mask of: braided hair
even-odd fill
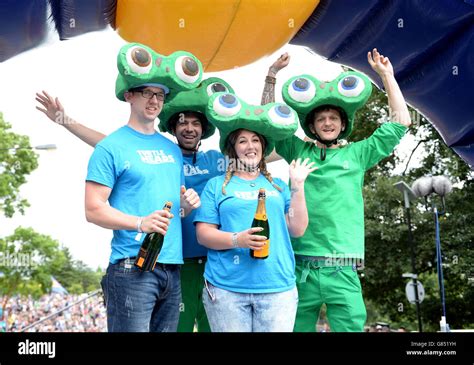
[[[280,192],[282,192],[282,188],[275,183],[274,182],[272,177],[270,173],[267,169],[266,162],[264,158],[263,157],[259,164],[259,167],[260,171],[264,176],[272,185],[274,187]]]

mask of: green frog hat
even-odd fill
[[[119,73],[116,82],[116,96],[120,100],[125,102],[124,93],[131,89],[142,86],[153,86],[162,88],[166,94],[170,93],[170,96],[177,92],[196,88],[202,80],[203,71],[201,62],[195,56],[190,53],[182,51],[175,52],[168,56],[163,56],[157,53],[147,46],[137,43],[129,43],[121,48],[117,57],[117,65]]]
[[[233,94],[224,92],[220,92],[212,95],[209,99],[206,114],[208,120],[218,128],[220,133],[220,149],[225,154],[225,146],[229,134],[238,129],[247,129],[264,136],[267,141],[267,145],[263,156],[268,156],[274,148],[276,141],[282,140],[290,137],[296,132],[298,124],[298,115],[292,108],[285,104],[281,103],[271,103],[261,106],[255,106],[246,103]]]
[[[165,132],[173,133],[174,124],[176,119],[180,113],[189,112],[196,112],[203,115],[204,120],[203,127],[203,134],[201,139],[207,138],[213,135],[215,131],[215,126],[211,123],[209,123],[205,115],[209,99],[214,93],[219,92],[234,93],[233,88],[225,81],[216,77],[212,77],[202,81],[202,82],[197,88],[190,90],[177,93],[166,101],[159,116],[160,121],[159,126],[160,131]]]
[[[342,73],[334,80],[330,82],[322,82],[310,75],[304,75],[296,76],[288,80],[283,86],[282,90],[283,98],[286,103],[297,111],[300,120],[300,124],[306,135],[311,139],[315,138],[319,140],[319,136],[317,136],[310,131],[308,124],[312,122],[314,109],[324,105],[336,106],[344,111],[341,116],[345,124],[345,130],[341,132],[336,141],[319,141],[327,145],[331,145],[339,139],[347,138],[352,133],[355,112],[360,108],[364,106],[371,94],[372,90],[372,86],[369,80],[364,74],[357,72],[350,71]]]

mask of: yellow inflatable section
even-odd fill
[[[224,70],[247,65],[273,52],[290,41],[318,5],[320,0],[117,0],[116,29],[120,36],[130,42],[139,42],[147,45],[156,51],[166,55],[178,50],[184,50],[192,53],[200,59],[207,72]]]

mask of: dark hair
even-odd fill
[[[333,110],[337,112],[338,112],[339,115],[343,124],[347,127],[348,125],[348,120],[347,113],[341,107],[329,104],[325,104],[318,107],[312,110],[308,115],[306,119],[306,124],[313,124],[315,115],[321,112]]]
[[[182,117],[196,117],[200,121],[202,128],[202,135],[203,135],[207,132],[208,126],[208,121],[204,114],[196,111],[185,111],[174,114],[170,119],[168,125],[171,130],[171,131],[175,132],[177,123]]]

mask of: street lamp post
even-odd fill
[[[395,187],[400,191],[401,191],[404,197],[404,204],[406,212],[407,223],[408,227],[408,240],[410,248],[411,254],[411,259],[412,273],[411,277],[414,284],[415,300],[419,332],[422,332],[422,324],[420,306],[420,301],[418,289],[418,284],[416,270],[416,260],[414,243],[412,231],[411,219],[410,200],[416,199],[416,196],[410,187],[405,183],[405,182],[401,181],[394,184]]]
[[[441,332],[449,332],[449,326],[446,321],[446,307],[442,260],[442,256],[439,229],[439,216],[446,214],[445,195],[451,192],[452,188],[452,185],[448,178],[444,176],[435,176],[433,177],[423,177],[415,181],[413,185],[413,189],[416,196],[424,197],[426,203],[430,194],[435,194],[441,196],[442,211],[438,212],[434,197],[430,199],[431,201],[431,206],[435,223],[435,234],[436,258],[438,281],[440,292],[442,311],[440,323],[440,328]]]
[[[54,144],[45,144],[41,145],[26,147],[19,147],[1,148],[0,150],[8,151],[11,150],[30,149],[43,150],[53,150],[57,149],[57,146]]]
[[[39,150],[53,150],[57,149],[57,146],[54,144],[43,144],[45,145],[40,145],[33,147],[34,149]]]

